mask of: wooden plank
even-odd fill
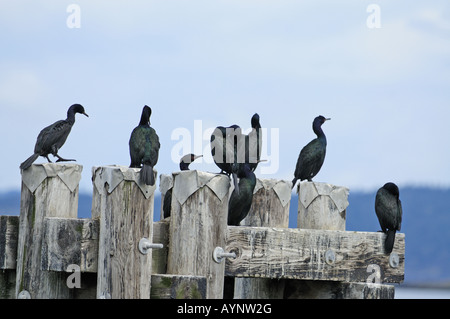
[[[152,274],[165,274],[167,271],[167,261],[169,249],[169,237],[170,217],[166,219],[158,222],[153,222],[153,243],[158,243],[163,245],[163,248],[159,249],[153,249],[152,254]]]
[[[325,281],[292,280],[286,280],[286,286],[284,298],[289,299],[394,299],[395,289],[393,285],[362,283],[356,283]]]
[[[16,297],[15,291],[16,273],[15,269],[4,269],[0,271],[0,299],[15,299]]]
[[[151,299],[206,299],[207,282],[206,277],[202,276],[176,275],[156,274],[151,276]]]
[[[50,217],[45,219],[44,224],[44,240],[42,250],[42,269],[46,270],[66,272],[69,265],[76,265],[80,268],[80,272],[96,273],[98,266],[97,262],[98,256],[99,221],[90,219],[69,219]]]
[[[0,216],[0,269],[16,269],[17,250],[17,246],[19,227],[19,216]]]
[[[395,269],[389,265],[389,256],[383,253],[385,235],[381,233],[293,229],[259,227],[229,226],[226,250],[237,253],[237,259],[227,258],[225,273],[227,276],[246,277],[281,278],[312,280],[322,280],[356,282],[364,282],[373,277],[375,270],[378,282],[402,282],[404,278],[404,263],[405,235],[400,233],[397,234],[393,252],[398,254],[398,265]],[[334,253],[334,262],[330,259]],[[327,264],[326,256],[330,257]]]

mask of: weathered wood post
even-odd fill
[[[349,189],[333,185],[327,183],[311,182],[304,181],[300,183],[297,188],[298,194],[298,204],[297,227],[303,229],[332,230],[336,230],[345,231],[346,223],[346,208],[348,205],[348,199]],[[326,281],[322,282],[303,280],[287,281],[285,297],[290,298],[329,298],[333,295],[332,290],[337,291],[345,291],[339,283],[335,283]],[[322,256],[323,260],[327,257]]]
[[[0,216],[0,299],[15,299],[16,295],[15,289],[16,277],[17,244],[19,231],[19,216]]]
[[[348,205],[348,196],[349,192],[348,188],[325,183],[311,182],[300,182],[298,188],[298,210],[297,227],[304,229],[340,230],[345,230],[346,218],[346,209]]]
[[[289,213],[291,194],[291,183],[288,181],[272,179],[257,179],[257,183],[255,187],[251,208],[247,216],[240,225],[260,227],[268,227],[289,228]],[[285,280],[258,278],[235,278],[234,291],[234,298],[239,299],[282,299],[284,294]]]
[[[229,178],[225,175],[202,172],[194,170],[173,173],[174,182],[172,194],[172,213],[170,223],[169,252],[167,270],[167,274],[205,276],[207,280],[207,298],[212,299],[222,298],[223,294],[224,269],[225,263],[216,263],[213,259],[213,252],[216,247],[225,248],[226,241],[227,225],[228,197],[230,182]]]
[[[139,245],[142,238],[152,241],[153,210],[155,185],[148,186],[140,182],[140,170],[121,166],[103,166],[93,168],[92,176],[94,187],[92,216],[100,219],[99,248],[97,282],[97,298],[144,299],[150,298],[150,291],[152,267],[152,257],[151,248],[147,254],[140,253]]]
[[[324,183],[310,182],[301,182],[298,188],[299,195],[298,214],[298,228],[306,229],[325,230],[333,230],[345,233],[346,219],[346,209],[348,205],[348,197],[349,191],[347,188]],[[358,282],[343,282],[335,281],[293,280],[287,282],[285,292],[285,297],[290,298],[349,298],[353,299],[370,298],[393,298],[393,286],[377,284],[377,285]],[[340,251],[338,250],[329,249],[323,254],[319,254],[319,258],[327,264],[333,265],[339,257]],[[367,273],[368,278],[371,273]]]
[[[21,298],[31,298],[35,299],[48,298],[69,298],[70,290],[66,284],[66,274],[42,270],[42,250],[44,222],[46,217],[77,218],[78,204],[78,185],[81,178],[82,166],[77,164],[62,164],[47,163],[43,164],[35,164],[22,172],[21,206],[20,211],[19,232],[16,275],[16,297]]]

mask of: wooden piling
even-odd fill
[[[182,275],[205,276],[207,280],[207,288],[206,297],[214,299],[222,298],[223,294],[224,270],[225,263],[216,263],[213,259],[213,252],[216,247],[224,248],[226,243],[228,200],[230,182],[227,176],[219,174],[214,174],[192,170],[173,173],[174,183],[172,194],[172,214],[170,218],[169,245],[169,252],[167,270],[168,274]]]
[[[16,296],[23,298],[41,299],[46,298],[68,298],[71,292],[67,286],[65,274],[41,270],[44,220],[48,217],[76,218],[78,207],[78,185],[81,178],[82,166],[77,164],[61,164],[47,163],[45,164],[34,164],[26,170],[22,171],[22,182],[17,259],[16,280]]]
[[[99,248],[97,279],[97,298],[130,299],[150,299],[150,293],[152,266],[151,248],[147,254],[142,254],[139,250],[139,243],[142,238],[152,239],[153,210],[155,185],[148,186],[140,182],[140,170],[121,166],[93,167],[93,179],[94,189],[93,207],[98,211],[93,211],[93,216],[99,217],[100,221]]]
[[[298,187],[298,228],[305,229],[330,230],[345,231],[346,223],[346,209],[348,205],[348,197],[349,191],[346,187],[337,186],[325,183],[309,182],[301,182]],[[394,294],[394,290],[393,286],[369,283],[356,283],[354,277],[343,282],[324,281],[324,282],[301,280],[303,281],[293,280],[287,282],[285,298],[342,298],[346,299],[353,298],[365,299],[372,298],[393,298]],[[390,268],[387,261],[387,257],[384,256],[378,260],[373,259],[371,264],[366,267],[366,270],[374,265],[379,269],[381,265],[386,268]],[[365,272],[361,272],[362,281],[370,277],[371,273]],[[330,250],[334,262],[335,254],[342,253],[337,250]],[[326,261],[327,256],[325,254],[321,257]],[[349,269],[355,269],[354,265]],[[395,279],[398,281],[403,279]]]
[[[257,183],[255,187],[251,208],[247,216],[241,223],[242,226],[269,227],[288,228],[289,224],[289,212],[291,193],[291,185],[289,181],[270,179],[257,179]],[[284,294],[285,280],[258,278],[234,278],[234,299],[282,299]]]
[[[316,229],[339,230],[345,230],[346,216],[346,209],[348,205],[348,197],[349,191],[346,187],[331,185],[332,184],[313,182],[301,182],[298,187],[298,210],[297,227],[304,229]]]

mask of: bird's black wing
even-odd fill
[[[53,149],[51,148],[56,147],[56,151],[63,146],[71,130],[72,125],[65,120],[60,120],[42,129],[38,136],[37,141],[35,147],[35,153],[51,153]]]
[[[301,151],[298,158],[296,169],[294,175],[302,180],[314,177],[320,170],[323,164],[326,150],[321,147],[321,143],[318,139],[314,139],[305,146]]]

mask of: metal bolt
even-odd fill
[[[389,257],[389,263],[390,267],[395,268],[397,268],[399,266],[399,262],[400,263],[398,254],[394,252],[392,252]]]
[[[150,249],[160,248],[159,249],[163,248],[163,244],[152,243],[151,241],[146,238],[141,238],[141,239],[139,242],[139,251],[143,254],[147,254],[149,250]]]
[[[334,264],[335,260],[335,254],[333,250],[329,249],[325,252],[325,262],[329,265],[330,265]]]
[[[17,299],[31,299],[31,296],[29,292],[25,290],[23,290],[18,294]]]
[[[221,263],[224,258],[236,258],[236,253],[232,252],[230,253],[226,253],[222,247],[216,247],[213,252],[213,258],[216,263]]]
[[[98,299],[111,299],[111,297],[110,293],[106,292],[105,292],[99,296]]]

